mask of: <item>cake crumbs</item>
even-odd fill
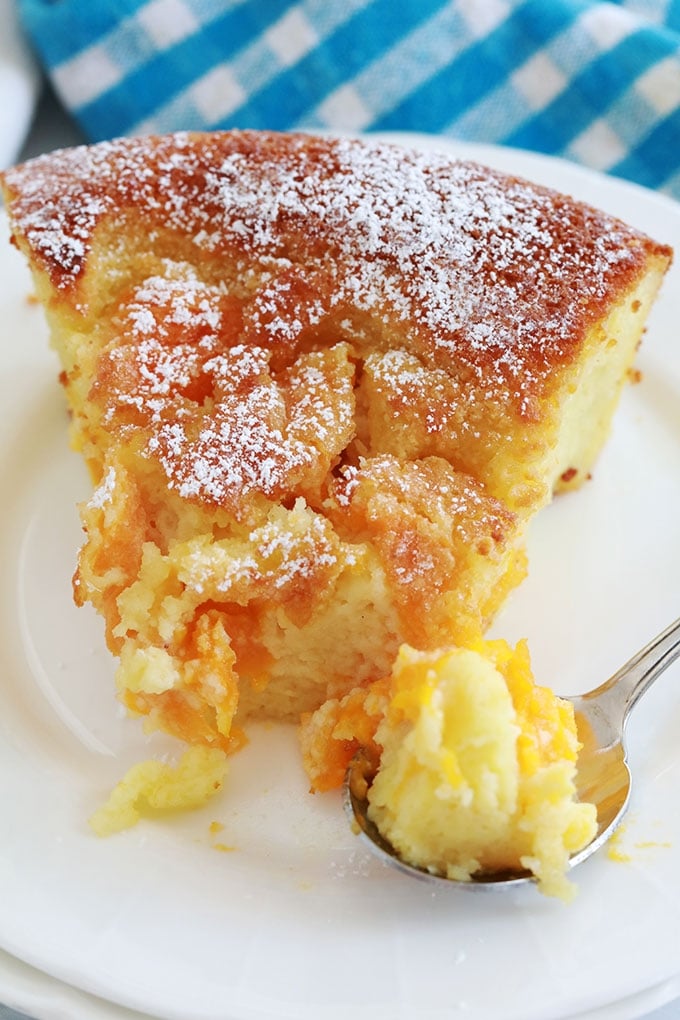
[[[152,817],[156,814],[197,808],[202,806],[222,788],[228,767],[226,755],[220,750],[199,745],[189,747],[175,765],[156,760],[143,761],[132,767],[115,787],[104,805],[97,810],[90,819],[90,826],[98,836],[108,836],[134,826],[142,816]]]
[[[647,851],[661,849],[670,849],[673,845],[671,841],[647,839],[637,840],[631,844],[628,838],[629,823],[624,823],[617,828],[607,844],[607,858],[616,863],[632,863],[636,858],[634,851]]]

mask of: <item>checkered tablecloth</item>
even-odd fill
[[[403,130],[440,133],[467,140],[504,144],[562,156],[680,197],[680,0],[623,0],[605,3],[586,0],[199,0],[17,0],[25,28],[62,99],[92,140],[124,134],[191,128],[249,127],[282,129]]]

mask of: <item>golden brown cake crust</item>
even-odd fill
[[[519,410],[530,415],[531,397],[539,381],[573,352],[585,330],[633,280],[651,253],[669,257],[671,251],[609,216],[542,187],[448,156],[407,150],[383,144],[262,132],[228,132],[129,139],[50,154],[5,174],[15,228],[56,286],[77,302],[85,296],[78,290],[89,267],[95,231],[99,225],[129,223],[153,243],[154,233],[171,234],[194,246],[201,257],[265,265],[273,259],[306,266],[302,280],[294,272],[288,286],[303,288],[298,305],[316,296],[316,306],[300,322],[279,315],[281,303],[290,311],[290,291],[281,284],[251,314],[251,325],[268,348],[288,346],[330,313],[337,322],[358,309],[393,321],[409,338],[412,351],[444,369],[452,360],[514,395]]]

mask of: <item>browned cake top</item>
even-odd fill
[[[97,223],[133,209],[151,236],[155,227],[167,228],[191,239],[197,250],[215,257],[223,253],[256,262],[273,258],[334,264],[335,302],[370,310],[387,306],[399,319],[429,332],[431,345],[440,352],[462,344],[479,351],[504,347],[508,360],[520,344],[541,348],[569,343],[582,324],[581,315],[591,320],[639,268],[650,250],[666,250],[613,218],[546,189],[470,163],[428,152],[408,151],[384,144],[257,132],[229,132],[123,140],[49,154],[6,173],[15,223],[58,288],[71,290],[86,269]],[[285,326],[274,320],[268,324],[272,337]]]
[[[408,352],[430,370],[451,375],[465,400],[505,402],[526,419],[552,370],[577,356],[585,330],[641,272],[650,254],[671,252],[611,217],[544,188],[471,163],[385,144],[255,132],[226,132],[122,140],[52,153],[7,172],[3,178],[16,236],[35,264],[46,271],[64,304],[103,323],[105,316],[88,307],[103,259],[110,279],[121,278],[120,292],[107,291],[110,336],[98,364],[94,394],[110,428],[142,429],[148,447],[182,495],[230,506],[251,489],[275,498],[292,489],[311,495],[353,435],[355,410],[352,388],[355,364],[372,352]]]

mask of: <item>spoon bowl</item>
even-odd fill
[[[577,760],[576,789],[578,800],[594,804],[597,810],[597,830],[591,842],[570,857],[568,866],[572,868],[587,859],[608,841],[624,817],[630,800],[632,779],[626,755],[625,730],[632,709],[652,684],[680,655],[680,619],[673,623],[622,666],[609,680],[586,694],[563,698],[573,704],[578,737],[582,746]],[[368,816],[368,790],[377,765],[360,751],[353,759],[347,771],[343,794],[346,814],[359,837],[379,859],[402,872],[422,880],[472,891],[501,890],[529,884],[536,881],[531,873],[521,869],[511,872],[483,872],[466,881],[451,879],[403,861]]]

